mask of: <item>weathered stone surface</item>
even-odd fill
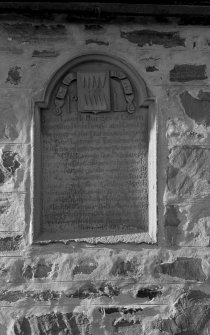
[[[20,166],[20,164],[18,160],[18,155],[16,152],[8,151],[4,151],[1,156],[0,171],[0,184],[2,184],[4,183],[13,176],[17,168],[18,169]]]
[[[11,151],[4,151],[2,154],[2,162],[3,166],[7,169],[9,173],[14,174],[15,170],[19,168],[20,164],[17,159],[17,153],[15,153]]]
[[[173,205],[166,207],[165,220],[165,225],[168,226],[178,227],[180,223],[180,221],[177,214],[177,210],[175,206]]]
[[[14,326],[14,332],[15,334],[24,335],[22,334],[27,335],[25,334],[31,335],[32,333],[31,334],[31,329],[29,321],[24,317],[22,318],[17,322],[16,323]]]
[[[121,319],[116,321],[113,328],[114,328],[114,334],[119,334],[126,335],[128,334],[139,335],[143,334],[140,320],[129,320]]]
[[[208,130],[205,126],[200,127],[195,123],[192,122],[192,120],[187,120],[186,117],[184,118],[176,118],[168,120],[167,125],[167,133],[166,133],[168,140],[168,146],[170,149],[175,146],[180,145],[196,145],[200,146],[208,144],[209,140],[208,136]]]
[[[202,80],[207,79],[206,70],[206,65],[202,65],[186,64],[183,64],[179,65],[175,65],[174,67],[170,72],[170,81],[175,82],[186,82],[194,80]]]
[[[88,319],[84,316],[80,315],[76,315],[76,316],[71,313],[61,314],[63,313],[53,313],[44,315],[38,316],[34,315],[27,317],[23,317],[16,321],[14,325],[14,335],[39,335],[60,334],[89,335],[89,323]]]
[[[28,279],[32,279],[33,275],[32,267],[29,265],[24,269],[23,273],[23,277],[27,278]]]
[[[20,235],[16,235],[18,236],[10,237],[6,237],[0,238],[0,252],[9,251],[15,251],[19,249],[21,244],[22,240],[23,237]]]
[[[102,313],[108,314],[119,313],[119,312],[125,314],[132,313],[130,314],[135,313],[139,311],[141,311],[144,309],[140,308],[130,308],[128,309],[124,307],[104,307],[99,309],[99,311]]]
[[[26,316],[24,311],[20,309],[18,316],[14,321],[12,328],[15,334],[31,334],[40,335],[45,334],[49,335],[54,334],[60,334],[59,331],[64,334],[80,334],[85,335],[100,334],[100,328],[104,329],[101,334],[111,335],[116,334],[131,335],[158,335],[169,335],[188,334],[192,335],[208,334],[209,326],[209,294],[205,293],[205,287],[183,287],[175,297],[168,291],[168,298],[170,301],[170,307],[158,306],[132,305],[134,306],[112,305],[97,306],[87,315],[79,312],[64,312],[59,311],[59,306],[57,312],[47,312],[41,307],[36,315],[28,312]],[[88,306],[84,305],[80,309],[84,309]],[[69,304],[68,308],[71,308]]]
[[[1,109],[1,113],[5,114],[4,115],[3,119],[0,126],[0,137],[7,140],[13,140],[17,138],[18,136],[18,134],[16,126],[17,122],[17,118],[14,113],[11,112],[11,108],[9,111],[10,111],[10,115],[8,115],[8,113],[5,113],[5,108],[7,112],[8,112],[8,107],[4,105],[0,107]]]
[[[60,292],[56,292],[51,290],[39,291],[38,292],[34,290],[34,291],[20,291],[2,290],[4,291],[0,291],[0,301],[12,303],[17,302],[17,301],[29,298],[33,299],[35,301],[39,301],[39,302],[43,301],[47,301],[52,302],[50,301],[56,300],[57,301],[61,295],[61,293]]]
[[[177,219],[179,220],[179,224],[177,227],[168,225],[165,226],[166,231],[166,235],[170,244],[175,246],[193,246],[202,247],[209,246],[210,240],[210,213],[209,202],[210,194],[197,198],[191,202],[188,202],[186,197],[186,203],[184,202],[177,205],[171,205],[166,207],[166,215],[168,210],[171,206],[175,208],[174,215],[176,215],[175,210],[177,214]]]
[[[113,265],[112,270],[111,268],[110,274],[114,276],[126,276],[131,275],[135,273],[135,259],[134,259],[130,261],[124,261],[123,259],[119,258],[118,258]]]
[[[44,290],[46,291],[37,292],[37,293],[33,291],[29,292],[26,292],[27,297],[31,297],[36,301],[48,301],[50,302],[55,300],[57,301],[61,295],[61,293],[59,292],[54,291],[50,290]]]
[[[25,205],[25,194],[11,193],[0,193],[0,231],[23,231],[25,226],[25,215],[24,211]]]
[[[5,143],[1,145],[0,152],[0,191],[3,193],[13,192],[15,191],[22,192],[26,192],[27,186],[28,176],[30,173],[29,166],[31,157],[30,156],[30,149],[31,151],[30,145],[14,144]]]
[[[60,301],[62,306],[63,302],[67,303],[72,301],[72,299],[78,299],[82,300],[89,299],[105,298],[106,302],[108,297],[112,302],[114,297],[118,297],[121,293],[120,292],[120,288],[109,282],[95,283],[87,282],[77,285],[73,285],[68,289],[58,291],[52,289],[38,290],[14,290],[6,289],[0,291],[0,302],[8,303],[12,304],[17,302],[21,300],[21,302],[26,304],[33,301],[36,302],[47,302]],[[154,289],[147,289],[143,288],[137,292],[137,298],[146,298],[150,300],[156,297],[161,295],[161,292]],[[53,286],[56,287],[56,285]]]
[[[41,261],[33,266],[28,265],[24,270],[23,273],[23,277],[28,278],[26,279],[38,278],[40,279],[48,277],[52,269],[52,264],[46,264],[44,260]]]
[[[160,57],[157,57],[151,56],[149,57],[145,57],[140,60],[141,63],[144,64],[146,72],[148,73],[152,73],[158,71],[159,71],[159,63]]]
[[[171,149],[169,156],[169,164],[167,172],[167,182],[168,190],[173,194],[179,197],[195,197],[209,192],[210,172],[209,166],[209,162],[210,158],[209,149],[192,146],[178,146]]]
[[[108,297],[109,298],[119,295],[120,291],[118,287],[111,283],[107,283],[105,282],[98,285],[95,284],[90,282],[86,281],[87,282],[80,287],[80,288],[73,292],[67,293],[65,293],[66,297],[71,298],[87,299],[88,298]]]
[[[132,307],[126,306],[125,308],[119,307],[118,308],[114,307],[102,309],[99,311],[104,314],[103,318],[101,323],[102,323],[104,330],[104,334],[111,335],[117,334],[126,335],[151,335],[153,330],[151,325],[152,321],[157,314],[159,314],[157,309],[154,307],[148,308],[144,306],[138,307],[130,306]],[[160,306],[158,306],[159,310],[160,312]],[[99,326],[97,330],[99,331]]]
[[[12,47],[6,46],[0,46],[0,51],[1,53],[10,54],[10,53],[16,55],[22,55],[24,53],[24,49],[20,47],[10,46]]]
[[[21,77],[20,73],[21,67],[17,66],[13,67],[11,67],[8,73],[8,78],[7,76],[6,82],[7,82],[13,85],[18,85],[20,83]]]
[[[182,85],[177,84],[170,87],[164,94],[164,95],[160,101],[161,110],[163,114],[163,121],[166,126],[167,145],[169,149],[173,148],[174,146],[183,145],[195,146],[196,145],[201,146],[208,145],[209,141],[209,135],[208,129],[203,125],[199,125],[190,118],[185,111],[182,104],[180,96],[182,96],[183,90],[186,92]],[[192,97],[197,97],[201,88],[194,85],[188,91]],[[191,108],[189,106],[188,111],[190,112]],[[200,109],[201,115],[202,113]]]
[[[109,46],[109,42],[104,41],[96,39],[87,39],[86,41],[86,45],[90,44],[94,44],[101,45]]]
[[[165,222],[166,234],[168,242],[172,245],[176,244],[176,241],[178,233],[178,227],[181,221],[178,216],[178,207],[173,205],[171,205],[166,207],[165,218]]]
[[[59,54],[59,53],[53,50],[34,50],[32,54],[32,57],[45,58],[57,57]]]
[[[200,90],[198,94],[198,98],[201,100],[210,101],[210,92],[206,91]]]
[[[210,116],[209,111],[210,105],[209,96],[203,92],[198,95],[199,99],[197,99],[193,97],[186,91],[180,95],[180,99],[185,111],[185,113],[199,125],[202,124],[208,127],[210,124]]]
[[[22,299],[24,296],[25,298],[25,293],[20,291],[9,291],[3,290],[5,291],[0,291],[0,301],[15,302]]]
[[[13,87],[9,89],[3,88],[1,90],[0,113],[0,143],[28,143],[30,131],[29,132],[30,122],[30,117],[28,101],[28,93],[21,90],[18,91]],[[8,86],[8,84],[5,85]]]
[[[2,335],[6,335],[7,330],[5,326],[1,324],[0,325],[0,330]]]
[[[48,276],[52,269],[52,264],[38,264],[35,270],[34,274],[34,278],[46,278]]]
[[[66,27],[62,24],[41,24],[43,23],[34,24],[30,22],[2,22],[0,26],[0,28],[3,32],[8,34],[9,35],[13,38],[18,40],[31,42],[35,40],[46,38],[55,39],[59,36],[59,38],[65,38],[66,32]]]
[[[171,263],[164,263],[159,265],[156,269],[156,273],[161,273],[174,277],[182,278],[186,280],[189,280],[202,281],[206,280],[206,276],[202,268],[202,261],[201,259],[193,258],[188,258],[184,257],[182,258],[176,258],[178,259]]]
[[[177,300],[174,305],[175,311],[166,319],[161,319],[153,323],[153,327],[160,330],[161,334],[170,335],[182,334],[185,335],[193,335],[208,334],[209,330],[210,310],[209,301],[205,301],[204,297],[202,293],[196,292],[188,292],[181,295]],[[203,300],[203,303],[200,302]]]
[[[73,270],[72,274],[74,275],[82,273],[85,274],[89,274],[91,273],[97,268],[98,264],[95,260],[87,259],[83,259],[77,264]]]
[[[167,48],[173,47],[176,46],[185,46],[185,39],[180,37],[179,33],[177,32],[161,32],[153,30],[133,30],[135,31],[127,32],[121,32],[121,37],[124,38],[128,39],[130,42],[138,44],[138,46],[142,47],[146,45],[161,45]]]

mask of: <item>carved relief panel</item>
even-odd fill
[[[128,241],[137,239],[154,242],[154,237],[149,236],[150,225],[149,210],[150,202],[149,197],[149,156],[151,119],[149,114],[147,90],[142,80],[135,76],[129,68],[117,61],[102,55],[81,56],[63,71],[48,91],[48,101],[38,108],[41,138],[40,175],[40,200],[39,205],[41,209],[39,216],[40,226],[38,235],[43,239],[91,239],[95,241]]]

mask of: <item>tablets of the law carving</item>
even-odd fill
[[[146,89],[130,69],[125,66],[121,69],[120,63],[107,57],[92,55],[71,63],[62,70],[60,75],[50,92],[46,103],[39,108],[40,118],[41,145],[40,184],[39,194],[41,198],[40,204],[41,208],[39,216],[40,224],[39,235],[52,236],[56,239],[84,239],[95,238],[99,240],[105,236],[113,242],[115,235],[117,240],[127,240],[121,236],[136,236],[140,234],[148,235],[149,227],[149,199],[148,162],[149,141],[148,108],[143,105],[146,98]]]

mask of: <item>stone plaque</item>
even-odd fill
[[[41,110],[42,156],[42,218],[41,231],[47,233],[64,233],[73,238],[126,234],[143,232],[148,231],[148,109],[137,105],[137,92],[130,78],[117,67],[106,63],[95,62],[76,67],[59,82],[54,91],[49,107]]]

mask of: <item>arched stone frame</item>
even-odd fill
[[[129,64],[123,59],[106,54],[94,53],[82,55],[72,59],[61,67],[51,78],[47,86],[39,95],[33,98],[32,107],[34,111],[33,126],[33,182],[32,195],[33,199],[32,214],[32,223],[30,231],[31,241],[35,243],[65,240],[72,241],[85,241],[89,243],[112,243],[123,242],[146,243],[157,243],[157,126],[156,117],[157,119],[156,102],[154,97],[150,96],[148,90],[144,81],[138,72]],[[132,78],[132,84],[138,92],[137,102],[140,107],[148,107],[148,127],[149,133],[148,156],[148,192],[149,196],[148,231],[139,233],[108,236],[87,237],[83,238],[77,237],[72,238],[70,235],[66,234],[62,237],[58,237],[57,234],[49,233],[41,233],[42,219],[41,211],[42,205],[42,187],[41,183],[42,169],[42,158],[41,160],[42,147],[40,110],[49,108],[52,94],[59,82],[64,81],[72,69],[85,62],[96,62],[98,61],[105,62],[112,65],[115,65],[122,70],[122,73],[126,74],[126,78]]]

